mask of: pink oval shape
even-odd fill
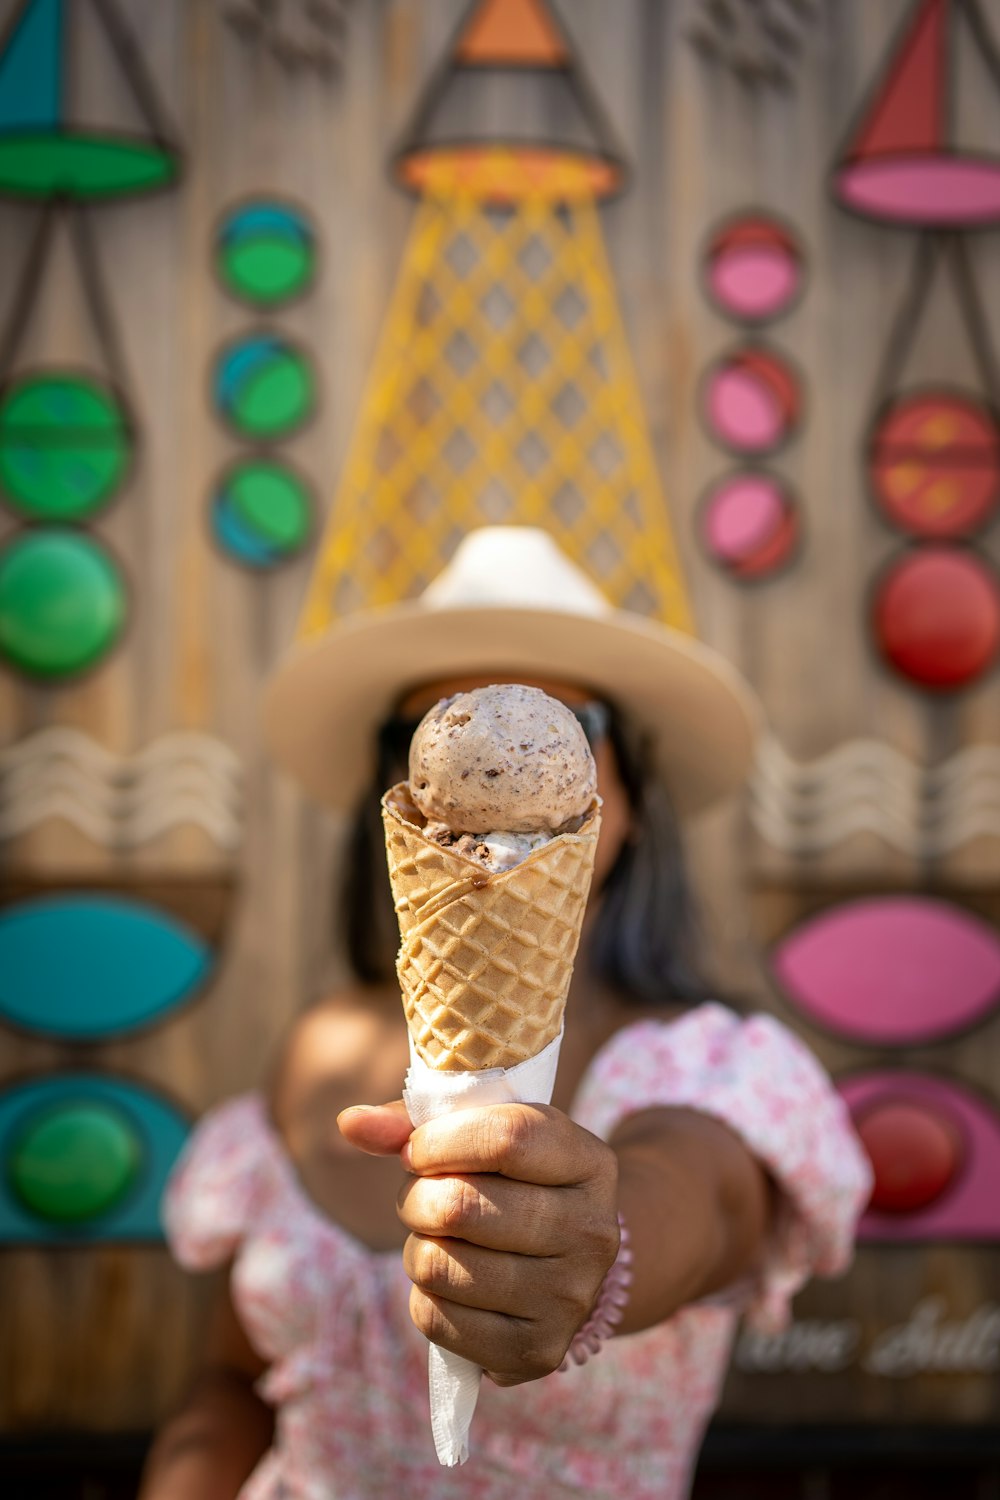
[[[726,445],[745,452],[762,452],[775,446],[784,434],[785,423],[778,396],[754,371],[739,367],[724,367],[712,375],[708,395],[708,416],[713,429]]]
[[[711,497],[705,511],[704,528],[706,543],[715,557],[726,563],[740,563],[770,540],[782,522],[785,511],[781,490],[773,479],[763,475],[747,474],[736,476],[722,483]]]
[[[921,896],[870,897],[840,905],[805,921],[777,946],[772,956],[772,973],[791,1003],[837,1035],[867,1043],[903,1046],[938,1040],[977,1022],[1000,1003],[1000,935],[983,920],[948,902]]]
[[[790,303],[799,286],[799,266],[793,254],[783,245],[757,245],[725,247],[714,256],[708,271],[708,286],[713,299],[720,308],[734,318],[761,321],[774,317]]]
[[[1000,163],[989,159],[939,152],[887,154],[850,163],[837,174],[836,188],[843,204],[866,217],[923,227],[973,227],[1000,222]]]

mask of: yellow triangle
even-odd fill
[[[566,66],[569,60],[567,48],[541,0],[482,0],[460,37],[455,54],[456,63],[474,66],[518,66],[528,68],[556,68]]]

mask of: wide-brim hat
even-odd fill
[[[370,781],[374,768],[376,730],[404,692],[435,680],[496,671],[499,680],[550,678],[576,684],[618,705],[652,737],[656,764],[681,815],[698,811],[738,788],[748,772],[761,717],[757,698],[734,666],[694,637],[637,614],[616,609],[545,531],[532,527],[498,526],[470,531],[443,570],[417,599],[348,616],[323,634],[294,646],[265,688],[263,711],[264,737],[271,754],[311,796],[334,810],[349,809]]]

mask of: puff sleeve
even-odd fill
[[[762,1014],[743,1019],[719,1004],[707,1004],[673,1022],[643,1021],[619,1031],[595,1059],[573,1111],[580,1122],[606,1140],[628,1114],[660,1106],[693,1108],[725,1122],[766,1168],[781,1193],[775,1223],[763,1264],[752,1286],[741,1290],[747,1316],[761,1329],[777,1330],[788,1320],[791,1296],[813,1275],[836,1276],[850,1265],[857,1220],[871,1192],[871,1171],[843,1102],[813,1054],[781,1022]]]
[[[161,1208],[167,1239],[174,1256],[186,1270],[206,1270],[230,1260],[238,1248],[252,1217],[260,1184],[261,1164],[266,1155],[261,1100],[256,1096],[244,1096],[232,1100],[207,1114],[197,1125],[185,1145],[168,1182]]]

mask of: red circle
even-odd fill
[[[873,632],[884,657],[901,675],[925,687],[947,690],[964,686],[982,675],[991,665],[1000,646],[1000,588],[995,573],[976,555],[953,547],[924,546],[903,557],[884,574],[876,590],[873,614]]]
[[[875,1211],[898,1214],[914,1212],[927,1206],[940,1196],[957,1175],[962,1157],[962,1143],[958,1128],[949,1116],[926,1105],[899,1100],[887,1100],[872,1106],[855,1121],[858,1133],[872,1164],[874,1185],[868,1208]]]
[[[989,407],[974,398],[945,392],[925,392],[895,400],[879,419],[871,441],[869,471],[873,494],[891,521],[915,535],[933,538],[958,537],[985,524],[1000,499],[1000,431]]]

